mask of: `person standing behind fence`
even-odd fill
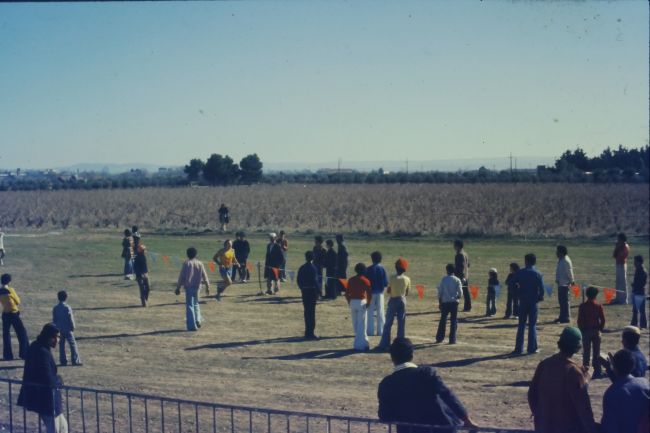
[[[324,297],[323,292],[323,276],[322,274],[325,263],[325,259],[326,251],[323,245],[323,237],[319,235],[314,237],[314,245],[313,250],[314,257],[313,262],[317,269],[317,272],[319,284],[319,295],[321,298]]]
[[[241,265],[238,267],[240,282],[245,284],[250,278],[250,273],[247,267],[247,263],[250,252],[250,245],[246,238],[246,234],[240,231],[236,235],[236,239],[233,244],[233,248],[235,251],[235,255],[236,261]]]
[[[648,274],[644,267],[644,260],[642,255],[638,255],[634,257],[635,274],[632,285],[633,303],[633,313],[630,325],[635,326],[639,325],[641,329],[647,329],[647,321],[645,308],[646,300],[646,289],[648,278]]]
[[[276,233],[269,233],[269,242],[267,245],[265,258],[264,277],[266,280],[267,286],[266,295],[272,295],[276,293],[280,290],[280,269],[283,258],[281,248],[276,242]]]
[[[230,220],[229,215],[229,210],[224,203],[222,203],[218,210],[218,217],[220,225],[220,231],[224,233],[227,229],[227,224],[228,224]]]
[[[337,250],[337,262],[336,269],[337,285],[339,294],[343,294],[346,290],[339,280],[340,279],[347,279],[348,257],[348,250],[346,245],[342,234],[336,234]]]
[[[462,281],[454,275],[454,264],[447,264],[446,269],[447,275],[443,277],[438,287],[438,298],[440,311],[441,315],[436,335],[436,343],[440,343],[445,339],[447,316],[450,316],[450,325],[449,344],[456,344],[457,326],[457,315],[459,302],[463,295],[462,288]]]
[[[568,255],[568,251],[565,245],[558,245],[556,249],[556,254],[558,261],[556,268],[556,283],[558,287],[558,301],[560,310],[558,318],[553,321],[556,323],[570,323],[570,307],[569,294],[570,286],[574,284],[574,275],[572,266],[572,262]]]
[[[325,299],[336,299],[338,294],[338,281],[336,277],[337,258],[337,254],[333,247],[335,243],[330,239],[326,239],[326,251],[324,259],[325,277]]]
[[[131,231],[128,229],[124,229],[124,236],[122,242],[122,254],[121,256],[124,260],[124,279],[127,280],[132,279],[133,275],[133,255],[134,257],[133,239]]]
[[[346,299],[350,308],[352,325],[355,335],[353,348],[358,351],[364,351],[369,350],[369,343],[366,332],[367,324],[367,308],[372,299],[371,282],[365,277],[366,267],[363,263],[358,263],[354,268],[356,275],[349,279],[345,294]]]
[[[630,303],[630,296],[629,289],[627,286],[627,259],[630,253],[630,248],[627,242],[627,236],[623,233],[619,233],[617,237],[617,242],[612,255],[616,264],[616,298],[612,303],[624,304],[625,302]]]
[[[78,353],[76,341],[73,333],[76,327],[72,309],[66,302],[68,297],[66,290],[62,290],[57,293],[58,303],[53,309],[53,322],[59,330],[61,339],[59,343],[60,364],[63,366],[67,365],[67,361],[65,349],[65,342],[67,341],[70,348],[72,364],[74,366],[81,366],[82,364]]]
[[[497,310],[496,305],[496,288],[499,284],[497,269],[495,268],[491,268],[488,273],[488,277],[486,306],[486,317],[490,317],[495,315]]]
[[[304,338],[308,340],[315,340],[319,337],[315,334],[316,318],[316,305],[319,294],[318,285],[317,271],[316,267],[313,263],[313,252],[308,250],[305,254],[305,263],[299,269],[297,275],[297,284],[301,292],[302,304],[303,302],[305,329]]]
[[[142,308],[147,306],[150,292],[150,281],[148,275],[148,267],[145,253],[146,249],[145,244],[139,243],[136,248],[136,253],[134,261],[134,270],[139,289]]]
[[[4,238],[5,234],[2,230],[2,228],[0,228],[0,266],[4,266],[5,249],[4,246]]]
[[[592,364],[594,369],[593,376],[594,379],[602,376],[602,372],[600,360],[600,352],[601,334],[606,324],[603,306],[596,301],[598,293],[598,289],[594,287],[589,287],[586,291],[587,300],[581,304],[579,308],[577,324],[582,334],[583,354],[583,366],[586,371],[589,367],[590,361],[590,353],[593,345],[593,353]]]
[[[366,272],[366,276],[370,281],[372,289],[372,298],[368,307],[368,319],[367,334],[381,336],[385,321],[384,298],[384,292],[388,285],[388,279],[387,274],[384,268],[381,264],[382,259],[382,255],[378,250],[371,254],[372,265],[367,268]],[[375,332],[375,316],[376,318],[376,335]]]
[[[528,324],[528,336],[527,353],[532,354],[538,351],[536,326],[538,315],[538,302],[542,301],[544,296],[544,284],[542,274],[535,267],[537,257],[533,254],[527,254],[524,259],[525,261],[525,267],[517,272],[514,278],[519,287],[520,299],[518,325],[515,347],[513,354],[518,355],[523,353],[524,334],[527,322]]]
[[[390,354],[394,369],[393,373],[385,377],[378,386],[378,417],[382,422],[424,424],[432,427],[417,427],[397,424],[397,433],[451,433],[457,431],[453,428],[461,425],[467,428],[479,428],[471,419],[466,409],[453,392],[444,383],[433,366],[419,366],[413,363],[413,345],[408,338],[396,337],[390,347]]]
[[[24,365],[23,382],[19,394],[17,404],[29,411],[36,412],[45,426],[46,433],[68,433],[68,424],[63,413],[60,387],[62,383],[61,379],[57,374],[57,368],[51,350],[56,347],[60,334],[55,324],[49,322],[42,329],[36,340],[29,347]]]
[[[403,258],[399,258],[395,264],[396,274],[390,277],[387,291],[390,295],[384,328],[382,332],[382,337],[379,344],[376,349],[379,350],[388,350],[391,340],[391,330],[394,319],[397,318],[397,337],[405,337],[406,303],[406,299],[411,285],[410,278],[404,274],[408,267],[408,262]]]
[[[238,267],[240,266],[236,258],[236,252],[233,248],[231,240],[227,239],[224,243],[222,248],[213,256],[213,260],[219,267],[219,272],[222,278],[221,284],[218,284],[217,289],[216,300],[220,302],[222,293],[232,284],[233,267]]]
[[[464,242],[458,239],[454,241],[454,248],[456,252],[454,265],[455,271],[455,275],[461,280],[464,300],[463,312],[467,312],[471,311],[471,298],[468,286],[468,272],[470,265],[468,256],[464,249]]]
[[[280,282],[286,282],[286,270],[288,250],[288,241],[285,232],[281,230],[278,237],[277,242],[280,247],[282,254],[282,261],[280,269]]]
[[[201,283],[209,288],[209,279],[202,262],[197,259],[197,250],[193,247],[189,247],[186,252],[188,258],[183,264],[178,279],[175,294],[180,296],[180,288],[184,286],[186,297],[186,322],[187,330],[194,331],[201,327],[202,319],[198,298]]]
[[[510,271],[506,279],[505,283],[507,286],[507,291],[506,310],[505,314],[503,318],[508,320],[512,315],[517,319],[519,312],[519,289],[518,285],[515,281],[515,275],[520,268],[516,262],[512,262],[509,266]]]
[[[13,355],[10,330],[13,327],[19,343],[19,357],[24,360],[29,345],[29,341],[27,333],[20,316],[20,312],[18,306],[21,300],[16,292],[9,284],[12,280],[10,274],[3,274],[0,278],[0,303],[2,306],[2,323],[3,345],[3,360],[14,360]]]
[[[538,364],[528,390],[528,403],[534,419],[535,433],[564,433],[568,432],[597,433],[597,427],[595,423],[588,392],[588,377],[585,372],[571,357],[580,350],[582,336],[578,328],[572,327],[566,327],[562,332],[557,344],[560,352],[545,359]]]

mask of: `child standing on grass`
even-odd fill
[[[518,316],[519,304],[518,285],[515,281],[514,275],[519,271],[520,267],[517,262],[512,262],[509,266],[509,273],[506,279],[505,283],[507,286],[507,290],[506,311],[503,319],[509,319],[511,315],[515,318],[519,317]]]
[[[369,349],[369,342],[367,336],[367,309],[372,299],[371,282],[364,276],[366,272],[366,266],[362,263],[358,263],[355,267],[356,275],[349,279],[345,294],[346,299],[350,308],[353,327],[355,337],[353,346],[356,351],[364,351]]]
[[[487,291],[486,308],[486,317],[490,317],[495,315],[497,310],[496,307],[496,286],[499,285],[497,269],[495,268],[491,268],[488,273],[489,278],[488,283]]]
[[[397,336],[404,338],[405,334],[406,304],[406,299],[411,285],[410,278],[404,274],[408,267],[408,262],[405,258],[400,258],[395,262],[396,275],[390,276],[387,292],[390,296],[387,309],[386,320],[379,345],[377,346],[377,350],[387,350],[391,342],[391,330],[394,319],[397,318]]]
[[[592,365],[594,369],[592,378],[597,378],[602,377],[602,372],[600,358],[601,331],[605,328],[605,317],[603,307],[596,300],[599,290],[595,287],[589,287],[586,291],[587,300],[579,306],[578,317],[577,324],[582,334],[583,352],[583,367],[589,369],[591,351],[593,346],[593,354]]]
[[[147,307],[150,290],[150,285],[148,275],[148,267],[145,253],[146,249],[145,245],[140,242],[136,248],[136,254],[134,260],[134,271],[139,288],[142,307]]]
[[[20,316],[20,312],[18,306],[20,303],[20,298],[13,288],[8,285],[12,281],[11,274],[3,274],[0,278],[0,304],[2,307],[2,324],[3,346],[3,360],[14,360],[12,349],[10,329],[13,327],[19,343],[19,357],[24,360],[29,346],[28,335]]]
[[[57,297],[59,302],[53,309],[53,323],[56,325],[60,332],[60,341],[59,345],[60,357],[60,364],[63,366],[67,365],[67,361],[65,349],[65,342],[67,341],[70,348],[73,367],[82,365],[77,349],[76,341],[73,333],[75,328],[75,323],[72,309],[66,302],[68,296],[65,290],[58,291]]]
[[[631,325],[636,327],[638,323],[641,329],[647,329],[647,321],[645,309],[646,293],[645,294],[648,278],[648,274],[643,265],[644,261],[642,254],[634,257],[635,274],[632,284],[633,317],[632,315]]]

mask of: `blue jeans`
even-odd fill
[[[386,315],[386,319],[382,333],[382,337],[379,344],[379,347],[386,348],[390,346],[391,342],[391,327],[396,316],[397,318],[397,337],[405,337],[405,330],[406,308],[405,297],[391,297],[388,302]]]
[[[538,307],[537,303],[530,305],[522,302],[519,307],[518,327],[516,337],[515,352],[523,352],[524,333],[526,326],[526,322],[528,322],[528,337],[527,352],[532,353],[536,351],[538,347],[537,344],[537,336],[536,325],[538,314]]]
[[[186,322],[187,330],[193,331],[197,331],[197,323],[201,323],[202,319],[200,309],[198,297],[199,287],[185,289],[186,299]]]
[[[637,319],[639,319],[639,326],[644,329],[647,328],[647,321],[645,309],[645,305],[646,301],[645,299],[645,295],[639,295],[633,294],[633,314],[631,322],[631,325],[637,326]]]
[[[130,257],[124,259],[124,274],[125,276],[130,275],[134,273],[133,266],[133,261]]]
[[[60,362],[62,365],[66,365],[67,361],[65,349],[65,342],[67,341],[70,348],[71,356],[73,364],[81,364],[77,349],[76,341],[72,332],[61,332],[60,335],[59,347],[60,355]]]

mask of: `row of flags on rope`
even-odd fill
[[[184,260],[176,256],[164,255],[155,252],[147,251],[153,265],[160,261],[165,266],[173,265],[177,267],[182,266]],[[617,289],[607,287],[593,286],[602,289],[603,296],[606,304],[611,303],[616,296]],[[590,286],[585,284],[580,285],[576,284],[570,286],[570,290],[574,298],[581,298],[586,290]],[[292,283],[295,277],[296,272],[292,270],[288,270],[275,267],[269,267],[276,279],[280,279],[281,273],[284,270]],[[480,286],[475,284],[471,284],[467,287],[473,300],[476,300],[481,290]],[[426,286],[422,284],[416,284],[415,287],[420,300],[424,299],[424,294]],[[249,272],[253,272],[255,265],[260,266],[261,262],[257,262],[247,261],[246,267]],[[328,277],[324,278],[338,280],[344,288],[348,288],[348,280],[344,278]],[[217,266],[214,261],[210,261],[206,263],[212,273],[217,273]],[[549,298],[553,292],[553,284],[545,284],[544,289]],[[494,288],[497,300],[501,292],[501,285],[495,285]]]

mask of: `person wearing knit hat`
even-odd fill
[[[486,317],[490,317],[495,315],[497,310],[496,305],[496,298],[497,286],[499,286],[498,276],[496,268],[490,268],[488,273],[488,277],[486,306]]]
[[[400,257],[395,264],[396,274],[390,277],[387,292],[390,297],[388,303],[385,322],[380,343],[375,349],[381,351],[387,351],[391,343],[391,330],[394,319],[397,318],[397,337],[405,337],[406,305],[406,297],[409,291],[411,283],[410,278],[404,274],[409,265],[406,259]]]
[[[546,433],[576,431],[587,433],[596,433],[597,429],[592,410],[589,395],[587,391],[588,381],[587,370],[570,358],[581,349],[582,341],[582,335],[579,329],[574,327],[566,327],[562,332],[558,341],[559,352],[541,361],[536,369],[528,391],[528,403],[534,418],[535,432]]]
[[[60,387],[62,383],[57,373],[57,369],[51,349],[56,347],[60,335],[59,330],[54,323],[47,323],[42,329],[38,337],[29,347],[24,365],[23,380],[18,399],[18,405],[23,406],[26,410],[38,413],[47,433],[67,433],[67,423],[62,410]]]

